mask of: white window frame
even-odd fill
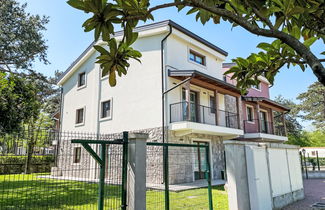
[[[109,99],[101,100],[100,103],[100,114],[99,112],[100,116],[100,121],[112,120],[113,108],[113,98],[107,98]],[[104,102],[108,102],[106,101],[110,101],[110,115],[107,117],[102,117],[102,106]]]
[[[255,118],[254,110],[254,106],[247,104],[246,105],[246,120],[247,118],[246,122],[253,124],[255,124],[254,118]],[[248,107],[251,108],[252,108],[252,121],[249,120],[248,115]]]
[[[77,82],[77,90],[79,90],[85,88],[87,85],[87,74],[84,70],[83,72],[78,73]],[[80,75],[84,73],[85,75],[85,84],[80,86],[79,87]]]
[[[188,48],[188,53],[187,58],[188,62],[189,62],[196,65],[200,66],[202,68],[207,69],[207,56],[203,54],[198,52],[198,51],[193,49],[189,47]],[[203,57],[204,59],[204,65],[191,60],[190,57],[191,51],[192,51],[197,54]]]
[[[84,107],[77,108],[75,112],[75,126],[78,127],[76,126],[81,126],[85,125],[86,110],[86,109],[85,105]],[[81,109],[83,109],[83,122],[81,123],[77,123],[77,111]]]

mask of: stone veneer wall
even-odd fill
[[[81,162],[78,164],[73,164],[73,145],[67,140],[63,140],[60,144],[60,154],[57,161],[58,162],[57,167],[52,169],[52,175],[56,176],[73,177],[89,179],[96,179],[98,175],[98,166],[90,155],[82,148]],[[194,180],[194,155],[195,151],[194,148],[182,147],[169,147],[169,183],[173,184],[191,182]],[[204,134],[191,134],[180,137],[175,136],[173,131],[168,131],[166,139],[170,143],[180,143],[184,144],[192,143],[193,140],[210,141],[211,159],[213,174],[213,179],[221,179],[221,171],[225,171],[224,158],[224,148],[221,137]],[[163,146],[147,146],[147,183],[159,184],[163,183]],[[114,172],[108,172],[106,178],[112,183],[119,182],[122,168],[121,157],[122,153],[121,146],[111,145],[108,150],[109,154],[108,160],[109,168],[114,169]],[[134,131],[135,132],[147,133],[149,136],[148,142],[162,142],[162,130],[160,126],[156,128],[146,129]]]

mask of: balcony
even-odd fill
[[[255,119],[250,121],[248,120],[244,120],[244,138],[251,139],[260,139],[270,141],[286,141],[287,139],[286,134],[285,127],[282,122],[264,121],[266,120],[264,120]]]
[[[222,110],[218,110],[215,108],[187,102],[186,101],[170,104],[170,116],[171,130],[177,131],[180,135],[188,133],[205,133],[223,136],[235,137],[244,133],[239,127],[240,126],[238,114]]]

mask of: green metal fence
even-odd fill
[[[147,209],[213,209],[211,181],[210,151],[209,144],[183,144],[167,143],[147,142]]]
[[[29,174],[22,174],[20,170],[6,169],[9,167],[14,168],[15,166],[6,165],[0,177],[0,209],[127,209],[127,179],[128,133],[112,134],[104,134],[48,131],[43,131],[37,134],[37,146],[43,148],[42,152],[50,150],[53,157],[42,170],[36,171],[31,170]],[[147,209],[213,209],[211,182],[210,147],[208,143],[183,144],[147,142],[147,160],[146,175],[147,181],[146,204]],[[13,155],[17,155],[21,158],[26,159],[27,155],[26,145],[30,139],[25,135],[15,134],[15,138],[10,134],[0,135],[1,157],[6,158]],[[32,161],[41,155],[35,151],[32,155]],[[6,163],[0,161],[0,169]],[[41,142],[46,140],[46,144]]]

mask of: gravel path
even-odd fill
[[[305,178],[304,183],[305,197],[306,198],[302,200],[294,203],[284,208],[284,210],[304,210],[313,209],[309,206],[317,202],[320,202],[325,203],[325,179],[310,179],[306,180]]]

